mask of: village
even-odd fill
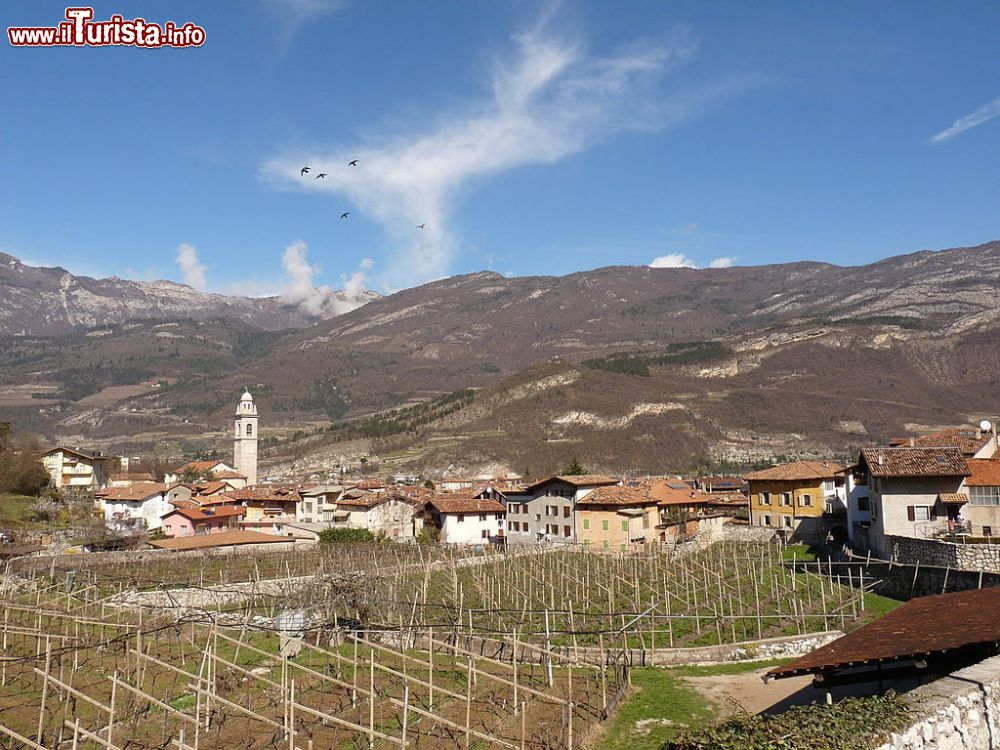
[[[823,747],[931,748],[941,738],[964,735],[967,748],[979,746],[995,706],[965,683],[1000,679],[1000,544],[991,543],[1000,502],[1000,457],[992,423],[893,439],[889,445],[859,449],[855,464],[803,459],[735,476],[612,476],[589,474],[574,458],[562,474],[527,482],[519,477],[343,477],[327,483],[259,481],[257,449],[261,416],[249,390],[239,398],[234,416],[232,461],[197,459],[181,462],[158,477],[84,447],[55,446],[39,454],[53,486],[88,503],[103,534],[86,542],[9,536],[3,554],[0,731],[14,745],[35,748],[232,747],[236,725],[260,727],[246,747],[286,745],[293,750],[336,743],[453,748],[566,749],[743,747],[747,737],[772,738],[800,732],[822,714],[830,727],[851,726],[842,736],[827,727]],[[884,720],[856,734],[874,712]]]
[[[325,483],[302,481],[258,482],[259,413],[248,390],[235,408],[233,461],[202,459],[183,462],[160,476],[128,470],[128,462],[79,447],[57,446],[44,451],[42,460],[54,489],[94,498],[94,514],[103,521],[107,531],[161,549],[184,550],[249,545],[315,543],[326,529],[351,529],[393,542],[434,542],[451,545],[576,545],[620,549],[724,533],[724,527],[739,528],[759,539],[833,546],[905,563],[984,558],[995,529],[1000,535],[1000,460],[996,427],[985,420],[978,425],[894,439],[888,445],[862,448],[851,466],[816,460],[795,461],[736,476],[662,476],[628,477],[587,474],[574,458],[563,474],[528,482],[518,477],[445,477],[423,481],[415,476],[341,478]],[[945,543],[969,543],[969,552],[953,553]]]

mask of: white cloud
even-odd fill
[[[649,263],[649,268],[697,268],[695,262],[682,253],[674,253],[658,257]]]
[[[265,0],[265,4],[279,17],[279,43],[282,48],[286,48],[298,30],[303,26],[342,9],[347,6],[346,0]]]
[[[700,110],[708,101],[732,91],[704,90],[691,94],[674,93],[669,99],[658,96],[653,86],[677,63],[692,55],[696,46],[688,35],[679,33],[671,43],[659,46],[637,45],[606,58],[589,57],[581,45],[546,34],[544,21],[531,31],[513,36],[515,52],[509,60],[496,63],[489,95],[440,117],[434,125],[372,143],[282,154],[263,164],[262,175],[277,185],[343,196],[361,212],[378,221],[401,249],[390,265],[386,286],[409,286],[446,275],[461,245],[451,226],[451,214],[460,190],[474,179],[491,176],[528,164],[551,164],[625,131],[655,131],[674,124]],[[311,165],[311,173],[300,175],[302,165]],[[333,210],[346,210],[342,198]],[[359,159],[358,167],[345,166],[352,159]],[[320,172],[328,173],[324,180],[314,177]]]
[[[183,242],[177,247],[175,261],[181,272],[184,283],[198,290],[205,290],[207,283],[205,266],[200,262],[196,247]]]
[[[297,240],[284,249],[281,261],[286,277],[280,297],[285,304],[294,305],[306,314],[320,318],[329,318],[352,310],[369,301],[365,293],[368,288],[368,273],[375,263],[366,257],[360,264],[358,270],[348,277],[342,277],[343,290],[337,293],[327,285],[316,286],[313,279],[322,270],[316,265],[310,264],[307,257],[308,247],[302,240]]]
[[[709,268],[719,269],[732,267],[736,263],[737,258],[733,256],[723,256],[725,257],[714,258],[709,264]]]
[[[970,129],[982,124],[1000,115],[1000,96],[972,113],[958,119],[948,128],[930,137],[930,143],[943,143]]]

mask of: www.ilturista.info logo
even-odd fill
[[[66,20],[56,26],[44,27],[9,27],[7,31],[10,43],[14,47],[63,46],[131,46],[148,48],[201,46],[205,41],[206,34],[203,28],[190,22],[180,25],[168,21],[160,24],[139,18],[129,20],[120,15],[112,15],[108,21],[95,22],[93,7],[70,7],[65,10]]]

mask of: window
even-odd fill
[[[609,521],[607,520],[603,520],[602,523],[602,530],[604,531],[608,531],[609,529]]]
[[[590,528],[590,520],[588,519],[583,519],[582,524],[583,529],[585,530],[589,530]]]
[[[487,515],[484,513],[480,514],[479,515],[479,521],[484,523],[487,519]]]
[[[514,523],[512,522],[508,522],[508,529],[509,531],[513,531],[514,529]]]
[[[931,516],[931,510],[929,506],[907,506],[907,517],[910,522],[918,522],[930,520]]]
[[[801,507],[812,507],[812,498],[811,494],[802,494],[799,499],[799,503]]]
[[[771,492],[761,492],[759,495],[759,501],[761,505],[771,505]]]
[[[253,432],[253,429],[252,424],[247,424],[246,427],[246,436],[252,436]]]
[[[791,528],[792,526],[792,517],[790,516],[783,516],[783,526],[786,528]]]
[[[858,497],[857,500],[857,508],[859,512],[869,512],[869,497]]]
[[[995,506],[1000,505],[1000,486],[967,486],[970,505],[982,505]]]
[[[628,532],[628,521],[624,519],[621,523],[621,531],[624,532]]]
[[[571,527],[570,525],[566,525],[562,528],[564,528],[564,536],[567,538],[571,537],[572,533],[571,532]]]
[[[826,493],[834,493],[836,488],[836,484],[834,480],[825,480],[823,483],[823,491]]]
[[[569,518],[571,514],[571,509],[568,505],[563,508],[563,517],[565,518]]]
[[[495,520],[502,521],[504,517],[504,514],[500,513],[496,513],[495,516]]]
[[[780,504],[784,506],[792,506],[792,494],[789,492],[782,492],[780,498]]]
[[[770,515],[765,515],[761,517],[761,525],[766,526],[771,526],[771,519]]]
[[[464,514],[458,514],[457,517],[457,522],[461,523],[464,522]]]
[[[484,529],[481,532],[481,538],[486,539],[488,538],[489,534],[488,535],[488,530]]]

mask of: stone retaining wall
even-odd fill
[[[965,570],[1000,572],[1000,544],[960,544],[938,540],[910,538],[890,535],[886,537],[888,548],[893,559],[905,563],[918,563],[936,566],[957,568]]]
[[[1000,657],[993,657],[914,690],[910,695],[917,700],[917,710],[921,717],[905,731],[892,734],[888,741],[876,750],[992,750],[1000,747]]]

